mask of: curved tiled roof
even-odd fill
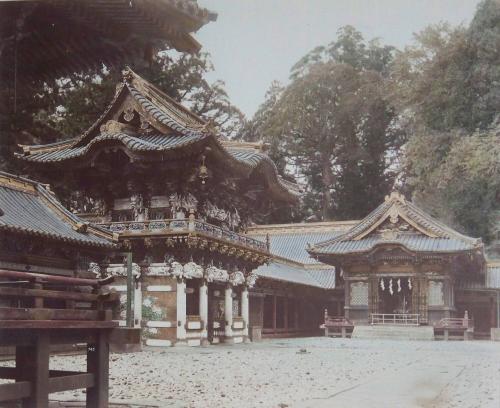
[[[275,261],[273,261],[267,265],[265,264],[261,266],[254,271],[259,277],[310,286],[325,289],[335,289],[335,270],[332,266],[325,269],[307,269],[301,266],[294,266]]]
[[[306,249],[309,244],[316,244],[339,236],[343,232],[339,231],[322,231],[318,232],[307,232],[303,233],[297,232],[273,234],[269,234],[270,247],[270,251],[272,255],[299,263],[306,264],[319,264],[316,260],[310,256]],[[250,232],[248,235],[264,242],[266,241],[266,235],[255,235]]]
[[[334,238],[316,244],[309,248],[308,252],[313,255],[340,255],[360,253],[370,251],[376,246],[382,244],[399,244],[412,251],[423,252],[440,252],[444,253],[466,251],[482,248],[481,240],[463,235],[435,219],[397,193],[392,193],[384,202],[366,217],[346,232]],[[394,236],[385,236],[374,230],[388,219],[396,219],[400,218],[413,227],[413,231],[397,231]]]
[[[301,193],[300,188],[295,184],[285,180],[280,176],[274,162],[265,154],[243,144],[239,147],[237,143],[226,143],[218,139],[208,123],[184,107],[154,86],[128,69],[124,74],[124,81],[118,88],[114,98],[96,122],[83,134],[70,140],[49,145],[23,146],[24,154],[17,156],[26,161],[42,163],[56,163],[85,156],[93,148],[111,141],[122,144],[128,149],[138,152],[148,152],[181,149],[189,145],[199,142],[207,143],[222,157],[246,175],[255,172],[263,174],[269,185],[283,197],[295,200]],[[103,126],[120,107],[127,95],[136,102],[145,118],[157,128],[168,129],[168,131],[156,131],[151,134],[145,134],[130,130],[111,131]]]
[[[0,172],[0,207],[2,211],[0,218],[0,230],[10,231],[83,245],[114,248],[112,233],[92,225],[88,225],[76,216],[64,208],[61,204],[45,186],[31,180]]]

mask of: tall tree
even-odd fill
[[[269,143],[271,156],[276,159],[283,169],[287,170],[303,181],[306,189],[302,215],[303,219],[357,218],[366,215],[380,201],[390,188],[392,176],[388,168],[389,151],[398,147],[400,134],[397,127],[392,126],[395,113],[387,97],[386,78],[393,51],[392,47],[382,46],[376,41],[366,42],[360,33],[348,25],[339,31],[337,40],[324,47],[318,47],[306,55],[292,67],[290,84],[284,88],[273,85],[265,101],[245,129],[243,137],[249,140],[261,139]]]
[[[429,27],[417,35],[415,43],[396,56],[391,75],[395,100],[402,115],[408,118],[409,143],[406,147],[405,175],[408,187],[419,204],[464,232],[488,239],[491,235],[493,218],[496,211],[500,210],[500,190],[493,178],[498,178],[499,158],[494,146],[500,144],[498,129],[498,107],[500,103],[500,11],[500,0],[485,0],[479,4],[477,11],[469,27],[451,27],[445,24]],[[483,167],[486,162],[490,169]]]

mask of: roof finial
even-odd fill
[[[122,72],[122,77],[124,82],[131,81],[132,81],[133,77],[133,72],[129,66],[126,66],[124,70]]]
[[[385,202],[389,202],[390,201],[395,202],[393,201],[398,201],[404,204],[406,201],[404,195],[398,191],[394,188],[393,189],[390,194],[385,196]]]

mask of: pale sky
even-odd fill
[[[446,21],[454,25],[470,21],[480,0],[198,0],[198,4],[218,13],[218,19],[201,28],[195,36],[203,45],[203,50],[211,53],[215,71],[208,76],[210,80],[220,79],[224,81],[231,100],[250,118],[264,99],[265,93],[274,79],[287,83],[290,67],[315,46],[327,44],[335,38],[337,29],[345,25],[353,25],[368,39],[379,37],[382,42],[401,48],[410,43],[414,34],[430,24]]]

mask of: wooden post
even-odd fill
[[[285,296],[283,299],[284,299],[284,327],[285,331],[288,331],[288,297]]]
[[[199,292],[199,313],[201,321],[202,326],[201,337],[201,346],[208,346],[208,286],[206,281],[203,278],[200,283]]]
[[[127,327],[134,327],[134,320],[133,322],[134,317],[132,308],[133,306],[132,301],[134,292],[134,288],[132,270],[132,253],[128,252],[126,256],[127,283],[127,298],[126,319],[126,323]]]
[[[275,334],[276,332],[276,324],[277,318],[276,314],[277,310],[277,299],[276,295],[273,295],[273,330]]]
[[[106,332],[102,330],[97,335],[97,339],[95,343],[89,343],[87,346],[87,372],[94,374],[94,386],[87,389],[86,408],[108,408],[109,374],[109,345]]]
[[[232,292],[233,294],[232,286],[228,283],[225,290],[225,305],[224,309],[225,315],[225,335],[224,342],[232,344],[234,342],[232,329],[233,323],[233,303]]]
[[[293,301],[294,304],[293,309],[293,328],[296,330],[298,330],[299,326],[299,302],[297,298],[294,298]]]
[[[35,344],[28,346],[16,346],[16,365],[17,375],[16,381],[29,381],[31,384],[31,396],[23,400],[22,408],[48,408],[49,368],[49,335],[48,331],[42,330],[35,335]]]
[[[43,308],[44,306],[44,299],[39,297],[35,297],[33,307],[36,308]],[[36,283],[37,284],[33,284],[33,289],[43,289],[43,288],[42,284]]]

